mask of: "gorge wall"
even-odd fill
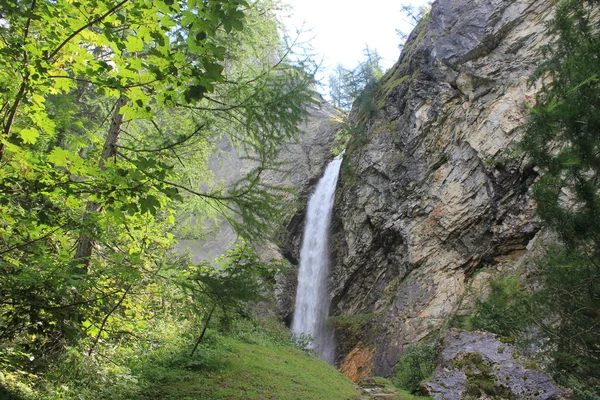
[[[514,151],[528,113],[526,106],[534,101],[536,89],[528,80],[539,56],[538,49],[546,42],[545,23],[552,15],[552,0],[436,0],[431,10],[410,35],[397,64],[384,76],[370,106],[370,115],[365,117],[356,104],[350,119],[351,123],[366,128],[366,137],[351,141],[342,169],[332,224],[332,320],[337,330],[338,346],[337,363],[346,374],[354,378],[371,375],[389,376],[405,346],[447,325],[450,316],[466,305],[465,297],[494,271],[510,269],[527,255],[528,247],[540,228],[527,190],[538,174],[525,158]],[[297,257],[302,224],[299,215],[289,224],[290,233],[284,242],[284,252],[292,262]]]

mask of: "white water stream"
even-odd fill
[[[334,343],[333,332],[326,324],[329,312],[330,300],[328,293],[329,253],[329,229],[339,171],[342,162],[341,155],[328,165],[308,203],[302,246],[301,250],[297,292],[292,330],[296,335],[307,334],[312,336],[314,340],[312,346],[318,353],[321,358],[332,363],[334,359]]]

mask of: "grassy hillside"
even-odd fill
[[[220,366],[216,368],[202,369],[195,371],[187,369],[171,370],[162,376],[157,376],[158,379],[139,395],[139,399],[155,399],[190,400],[194,399],[211,400],[225,399],[229,400],[242,399],[302,399],[335,400],[359,398],[352,382],[328,364],[293,347],[274,344],[260,344],[248,343],[238,339],[226,338],[222,345],[226,350],[222,357]]]
[[[190,333],[189,322],[182,321],[177,325],[172,322],[150,326],[142,341],[124,341],[105,346],[89,357],[84,348],[71,348],[43,374],[34,374],[0,368],[0,400],[76,399],[81,400],[234,400],[238,399],[317,400],[339,400],[360,398],[355,384],[329,364],[291,345],[290,333],[276,321],[266,326],[240,321],[226,333],[209,329],[197,351],[192,356],[190,352],[197,337]]]

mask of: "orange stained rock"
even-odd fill
[[[360,342],[345,358],[338,370],[353,381],[357,382],[372,375],[373,366],[373,362],[372,362],[374,350],[366,348],[363,348]]]

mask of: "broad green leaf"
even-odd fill
[[[125,41],[126,50],[131,53],[137,52],[143,50],[144,46],[144,42],[139,38],[135,36],[128,36],[126,40]]]
[[[206,76],[216,81],[221,81],[223,77],[222,76],[222,72],[225,68],[223,66],[217,63],[212,63],[208,62],[204,64],[204,68],[206,72]]]
[[[39,136],[39,132],[37,129],[31,128],[26,128],[19,131],[19,135],[24,143],[29,144],[34,144],[36,143]]]
[[[151,195],[149,195],[140,200],[140,206],[142,214],[147,213],[149,213],[153,215],[156,215],[156,211],[160,208],[160,203],[157,198]]]
[[[47,160],[56,166],[61,167],[67,166],[68,164],[73,163],[79,166],[83,164],[83,159],[78,155],[71,152],[58,147],[55,147],[48,156]]]

